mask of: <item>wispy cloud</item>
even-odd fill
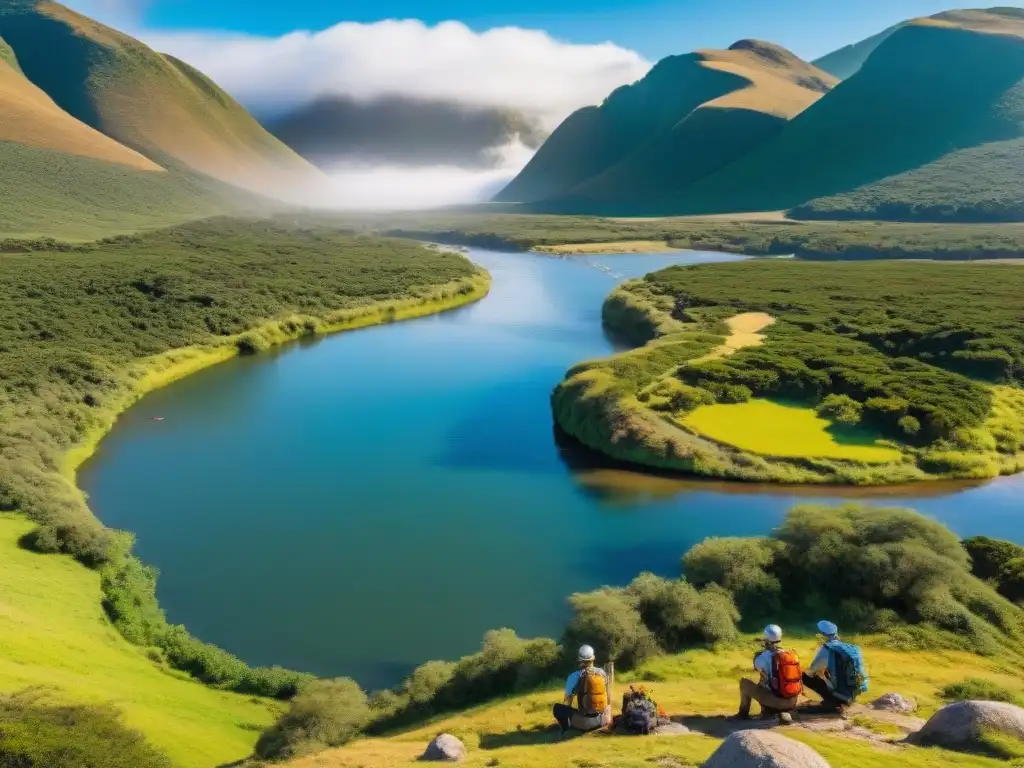
[[[262,114],[279,113],[323,95],[337,94],[364,99],[385,95],[404,95],[492,106],[517,108],[555,124],[579,106],[600,102],[613,88],[640,78],[649,68],[649,63],[636,53],[613,44],[577,45],[558,41],[541,31],[507,27],[477,32],[456,21],[431,26],[416,20],[385,20],[368,24],[343,22],[321,32],[300,31],[275,38],[211,32],[171,33],[144,31],[142,35],[151,46],[180,57],[208,74],[251,109]]]

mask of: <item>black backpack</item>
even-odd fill
[[[642,693],[636,692],[631,692],[623,696],[623,702],[621,723],[628,733],[639,735],[649,735],[658,727],[658,713],[656,703]]]

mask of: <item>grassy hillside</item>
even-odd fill
[[[899,29],[900,25],[896,25],[861,41],[841,48],[814,61],[813,64],[822,70],[827,72],[841,80],[847,79],[856,73],[878,46]]]
[[[143,732],[150,742],[183,768],[207,768],[239,758],[251,750],[260,729],[271,722],[281,707],[279,703],[212,689],[190,681],[187,676],[154,663],[146,651],[124,640],[102,612],[100,575],[66,557],[44,556],[19,548],[18,539],[32,529],[33,523],[18,516],[0,513],[0,694],[35,686],[54,688],[59,700],[80,703],[113,702],[122,711],[128,725]]]
[[[192,170],[255,191],[277,192],[314,180],[316,170],[264,130],[242,107],[202,74],[175,58],[159,55],[141,43],[48,0],[9,0],[0,10],[0,35],[12,47],[26,76],[72,116],[160,164]]]
[[[741,41],[726,51],[705,51],[663,59],[640,82],[618,89],[599,107],[588,107],[573,114],[559,127],[520,174],[495,199],[501,201],[543,201],[558,210],[584,210],[628,203],[659,196],[715,169],[776,133],[784,122],[807,107],[828,90],[834,80],[777,46],[756,41]]]
[[[590,447],[621,460],[708,476],[757,481],[868,484],[894,483],[943,477],[978,478],[1022,471],[1024,463],[1024,343],[1015,314],[1024,296],[1024,269],[997,266],[890,263],[827,264],[769,261],[664,270],[619,288],[605,304],[604,322],[645,346],[573,368],[551,398],[556,419],[563,429]],[[723,350],[727,321],[752,312],[768,313],[776,321],[764,329],[765,344]],[[760,420],[756,431],[744,427],[751,417]]]
[[[915,21],[900,28],[882,43],[855,74],[787,125],[784,131],[732,165],[693,184],[683,194],[668,197],[651,211],[691,213],[792,208],[814,199],[809,205],[797,208],[796,215],[892,218],[930,218],[934,211],[952,211],[955,219],[1024,218],[1019,176],[1024,164],[1019,144],[1024,106],[1024,15],[1013,9],[996,13],[973,12]],[[971,167],[966,183],[960,174],[965,164]]]

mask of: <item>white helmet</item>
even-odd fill
[[[595,651],[590,645],[582,645],[578,652],[578,660],[581,662],[590,662],[595,660]]]
[[[763,632],[762,639],[767,642],[776,643],[781,642],[783,634],[780,626],[774,624],[770,624],[765,627]]]
[[[837,625],[827,620],[818,621],[817,628],[819,632],[829,638],[838,636],[839,631]]]

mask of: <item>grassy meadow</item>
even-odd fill
[[[813,409],[797,405],[756,398],[744,403],[705,405],[697,408],[685,416],[682,424],[698,433],[718,442],[761,455],[791,457],[807,456],[874,463],[883,463],[901,458],[898,451],[879,445],[879,436],[860,430],[838,430],[832,422],[818,415]]]
[[[552,395],[557,423],[589,446],[626,461],[720,478],[782,482],[894,483],[933,478],[982,478],[1020,471],[1024,463],[1020,381],[1024,378],[1024,339],[1017,316],[1024,293],[1024,270],[993,265],[888,262],[825,264],[781,259],[665,269],[617,289],[605,304],[605,323],[643,346],[608,359],[575,366]],[[762,330],[766,342],[719,355],[729,332],[726,320],[750,312],[765,312],[777,321]],[[769,400],[804,406],[788,409]],[[860,434],[860,444],[850,444],[849,436]]]
[[[84,568],[69,557],[37,554],[18,547],[18,541],[34,524],[19,515],[0,514],[0,657],[0,694],[40,686],[52,692],[58,701],[81,703],[113,703],[123,714],[125,724],[144,733],[149,741],[183,768],[209,768],[238,758],[250,752],[260,730],[272,722],[281,707],[279,702],[221,691],[197,684],[185,674],[156,663],[146,650],[131,644],[118,633],[103,612],[100,573]]]

